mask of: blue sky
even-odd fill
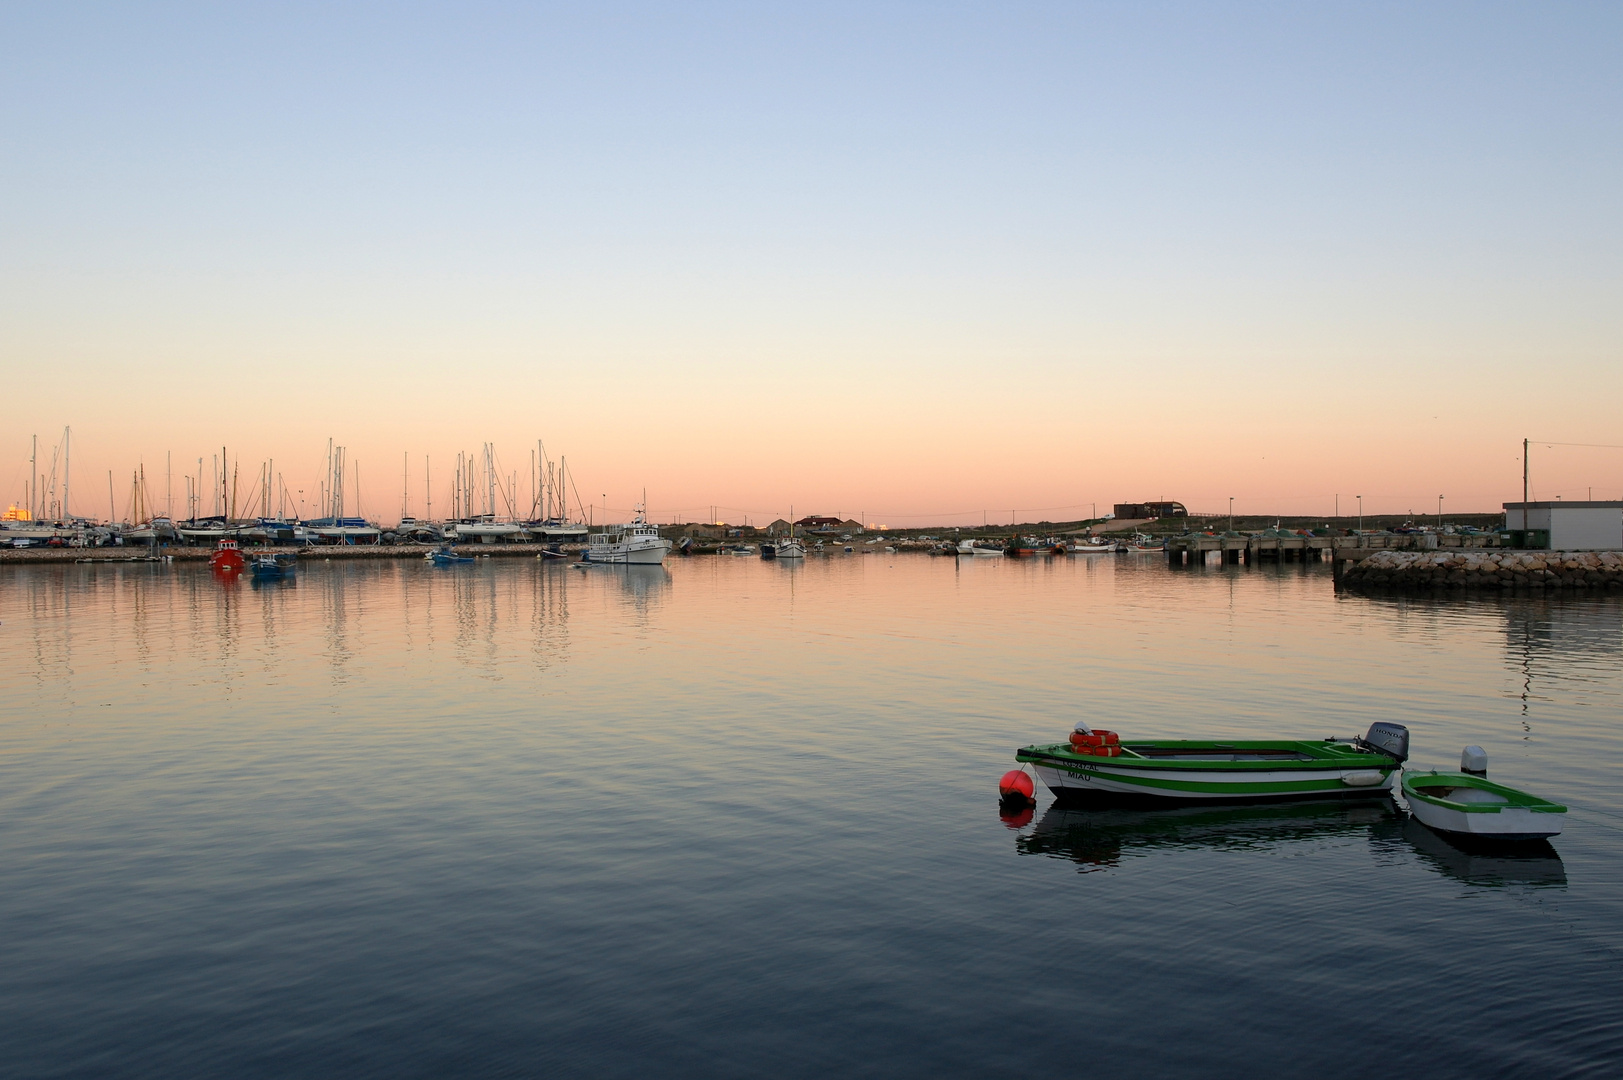
[[[32,432],[72,424],[101,469],[229,441],[250,459],[315,457],[329,434],[375,460],[549,436],[608,493],[654,486],[671,506],[839,501],[922,512],[996,500],[1037,506],[1178,492],[1188,501],[1313,499],[1352,487],[1405,498],[1440,485],[1493,507],[1522,436],[1623,443],[1614,421],[1619,377],[1620,23],[1616,5],[1067,5],[0,5],[0,360]],[[1356,468],[1267,462],[1274,442],[1327,437],[1381,442]],[[992,462],[979,448],[1093,445],[1086,464]],[[773,470],[727,452],[766,440],[807,446]],[[1602,454],[1554,483],[1623,485],[1623,469]],[[977,448],[965,462],[939,465],[947,444]]]

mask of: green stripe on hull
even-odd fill
[[[1263,780],[1236,782],[1223,782],[1166,778],[1113,770],[1070,768],[1059,770],[1052,762],[1042,762],[1045,766],[1077,776],[1089,776],[1118,783],[1128,784],[1147,791],[1167,791],[1215,794],[1285,794],[1342,790],[1351,791],[1368,789],[1355,789],[1343,784],[1339,776],[1297,780]],[[1380,784],[1369,786],[1385,790]]]
[[[1075,753],[1066,745],[1024,747],[1017,754],[1017,760],[1036,765],[1045,784],[1058,795],[1111,794],[1181,799],[1257,799],[1326,796],[1386,795],[1390,792],[1399,762],[1383,754],[1363,752],[1343,743],[1328,741],[1267,741],[1199,742],[1183,741],[1136,742],[1118,757],[1102,758]],[[1358,774],[1371,783],[1347,783],[1343,777]]]

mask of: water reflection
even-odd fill
[[[1020,836],[1015,843],[1020,854],[1068,859],[1078,864],[1084,872],[1109,868],[1130,857],[1143,857],[1164,849],[1258,849],[1397,827],[1402,819],[1389,799],[1356,803],[1331,802],[1142,810],[1122,809],[1067,809],[1053,803],[1030,833]]]
[[[1524,725],[1533,705],[1554,700],[1554,681],[1588,682],[1610,678],[1623,651],[1623,603],[1612,597],[1600,598],[1537,597],[1505,600],[1501,609],[1507,666],[1514,674]]]
[[[628,565],[628,566],[604,568],[616,578],[625,593],[640,606],[660,598],[671,582],[671,572],[663,566],[653,565]]]
[[[1567,884],[1564,865],[1558,853],[1548,840],[1518,841],[1514,842],[1444,837],[1411,817],[1403,826],[1402,835],[1413,847],[1421,864],[1446,876],[1473,885],[1487,886],[1522,885],[1564,888]]]

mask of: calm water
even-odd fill
[[[689,1076],[1378,1075],[1411,1067],[1430,1077],[1619,1075],[1623,1068],[1623,607],[1618,601],[1336,599],[1325,568],[1168,570],[1153,558],[980,561],[868,554],[787,565],[708,557],[631,570],[492,560],[458,568],[307,562],[295,584],[225,587],[190,566],[0,567],[0,1038],[7,1076]],[[1081,813],[1041,806],[1028,824],[1000,820],[994,785],[1021,743],[1059,740],[1079,716],[1131,735],[1351,736],[1378,718],[1409,724],[1417,762],[1451,766],[1467,741],[1488,749],[1492,775],[1571,804],[1566,832],[1542,858],[1462,854],[1383,803],[1371,806]]]

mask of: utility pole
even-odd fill
[[[1529,439],[1524,439],[1523,497],[1523,527],[1526,528],[1527,516],[1526,504],[1529,499],[1529,467],[1528,462],[1530,443]]]
[[[1362,500],[1362,496],[1357,494],[1358,506],[1358,530],[1360,534],[1363,532],[1364,525],[1363,521]]]
[[[1229,499],[1229,527],[1228,531],[1232,533],[1234,530],[1234,515],[1233,511],[1234,497],[1230,496]]]

